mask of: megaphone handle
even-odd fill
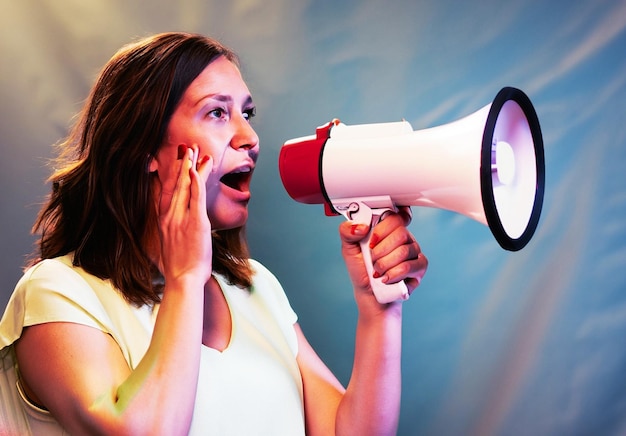
[[[408,289],[404,281],[391,284],[384,283],[381,278],[375,278],[373,274],[374,271],[370,248],[370,242],[373,228],[380,220],[380,215],[373,214],[372,219],[371,228],[369,233],[360,243],[361,250],[369,278],[372,289],[376,298],[379,303],[384,304],[399,300],[407,300],[409,297]]]
[[[370,206],[362,199],[356,198],[336,199],[333,203],[333,209],[354,223],[371,224],[369,233],[361,240],[360,245],[363,258],[374,295],[379,303],[384,304],[400,300],[407,300],[409,297],[408,289],[404,281],[391,284],[384,283],[381,277],[375,278],[370,246],[373,229],[384,217],[385,213],[391,211],[398,211],[392,200],[389,196],[380,196],[378,197],[368,197],[367,201],[374,206]]]

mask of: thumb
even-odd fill
[[[358,244],[361,240],[367,236],[370,230],[370,225],[361,223],[356,223],[352,221],[345,221],[339,226],[339,230],[340,236],[343,242],[350,244]]]

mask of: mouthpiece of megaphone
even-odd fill
[[[375,217],[398,206],[425,206],[455,211],[487,225],[502,248],[512,251],[520,250],[530,241],[537,227],[543,203],[545,176],[543,141],[539,121],[530,99],[520,89],[505,87],[497,94],[492,103],[464,118],[442,126],[414,131],[408,121],[348,126],[336,120],[317,128],[315,135],[289,140],[282,147],[279,158],[279,170],[284,187],[294,200],[309,204],[324,204],[327,214],[342,214],[349,219]]]

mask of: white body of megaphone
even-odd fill
[[[537,228],[543,201],[545,177],[543,142],[538,118],[529,98],[519,89],[508,87],[498,93],[492,103],[464,118],[441,126],[415,131],[407,121],[347,126],[336,119],[317,128],[315,135],[289,140],[280,148],[279,169],[284,187],[292,198],[305,204],[325,204],[327,214],[342,214],[348,219],[375,225],[383,214],[400,206],[424,206],[449,210],[462,214],[488,226],[500,246],[511,251],[521,250],[529,241]],[[374,278],[367,237],[361,244],[374,293],[380,303],[409,298],[404,282],[388,285]]]

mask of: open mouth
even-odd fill
[[[246,169],[244,170],[238,170],[227,174],[223,176],[220,180],[221,183],[233,189],[240,191],[247,191],[249,187],[249,184],[252,173],[250,169]]]

